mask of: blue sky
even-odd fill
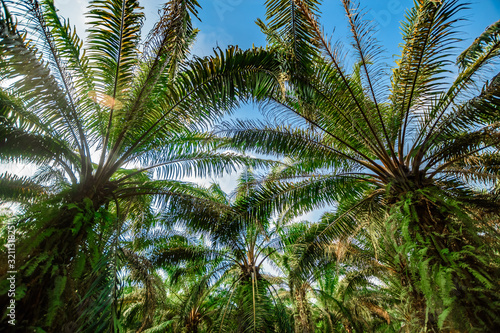
[[[229,45],[237,45],[243,49],[265,45],[265,37],[254,22],[258,18],[265,19],[265,0],[199,0],[202,7],[199,13],[200,21],[195,20],[194,25],[201,30],[194,46],[193,53],[200,56],[211,54],[214,47],[218,46],[223,49]],[[410,0],[361,0],[361,7],[367,10],[366,18],[374,21],[378,27],[377,38],[386,50],[387,61],[391,63],[398,52],[398,46],[402,41],[400,30],[400,21],[404,19],[405,10],[414,3]],[[463,48],[467,47],[488,25],[493,23],[500,18],[500,0],[482,0],[470,4],[470,9],[462,12],[462,16],[468,20],[462,23],[460,38],[464,39]],[[347,41],[349,33],[345,16],[340,0],[325,0],[321,8],[321,21],[326,32],[334,41],[338,40]],[[69,18],[72,25],[76,25],[78,34],[83,38],[85,34],[84,17],[88,0],[54,0],[56,7],[60,9],[60,15]],[[144,0],[140,2],[144,7],[146,18],[144,35],[150,29],[158,17],[158,10],[164,2],[160,0]],[[235,116],[240,118],[259,117],[257,109],[249,105],[242,108]],[[231,189],[238,175],[229,175],[218,180],[226,191]],[[313,220],[319,217],[318,212],[307,216]],[[23,174],[24,170],[16,170]],[[22,165],[18,168],[26,168]]]
[[[264,0],[213,0],[209,1],[200,1],[203,8],[199,16],[202,21],[195,24],[202,30],[199,42],[194,49],[199,53],[208,54],[216,43],[222,47],[231,44],[246,48],[251,47],[253,42],[256,46],[265,46],[265,39],[259,28],[254,23],[257,18],[265,19]],[[375,21],[379,28],[377,37],[388,51],[389,56],[398,52],[398,44],[402,42],[399,26],[400,21],[404,19],[405,10],[414,3],[410,0],[361,0],[361,7],[367,10],[366,18]],[[481,33],[487,26],[500,18],[500,0],[481,0],[470,5],[470,9],[462,13],[470,22],[464,22],[462,38],[470,41]],[[325,0],[321,8],[321,22],[325,27],[325,32],[333,37],[333,40],[339,39],[344,40],[348,34],[347,23],[340,0]],[[157,3],[157,1],[150,0],[145,3],[152,4]]]
[[[265,0],[199,0],[202,7],[199,14],[201,21],[195,20],[194,25],[201,30],[193,52],[198,55],[206,55],[211,53],[213,48],[218,45],[222,48],[228,45],[238,45],[242,48],[248,48],[253,45],[260,46],[265,46],[265,38],[254,22],[258,18],[265,19]],[[402,41],[399,28],[400,22],[404,17],[405,10],[413,4],[413,0],[361,0],[361,7],[367,10],[366,18],[375,21],[379,28],[377,37],[388,51],[389,56],[398,53],[397,47]],[[483,0],[470,3],[470,9],[461,13],[468,21],[464,22],[462,38],[466,40],[468,44],[483,31],[487,26],[500,18],[500,0]],[[325,27],[325,32],[332,36],[334,40],[340,39],[344,41],[348,33],[345,15],[340,0],[324,0],[321,9],[321,22]],[[79,35],[83,35],[84,25],[84,19],[83,15],[86,10],[87,0],[55,0],[56,7],[60,9],[63,16],[70,18],[72,24],[76,24]],[[140,2],[144,7],[146,18],[145,29],[149,29],[158,17],[157,12],[164,2],[160,0],[144,0]]]

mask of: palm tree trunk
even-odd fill
[[[307,284],[303,284],[298,288],[292,290],[292,296],[294,304],[295,333],[313,333],[314,329],[312,323],[311,312],[308,300],[306,294],[307,288],[306,290]]]

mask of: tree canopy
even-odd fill
[[[320,22],[320,0],[266,0],[266,18],[256,22],[267,38],[268,47],[243,50],[234,45],[202,58],[189,53],[198,32],[191,23],[202,9],[196,0],[168,0],[161,9],[159,19],[147,36],[141,36],[144,14],[139,0],[92,0],[85,15],[88,35],[83,42],[50,0],[0,0],[0,162],[31,163],[39,168],[32,178],[9,172],[0,175],[0,202],[17,203],[15,210],[0,211],[2,254],[0,292],[3,323],[12,331],[63,332],[494,332],[500,325],[499,153],[500,89],[500,21],[491,24],[464,50],[458,50],[460,24],[468,5],[459,0],[417,0],[407,12],[401,29],[404,41],[394,65],[382,60],[383,49],[374,36],[375,27],[357,1],[341,0],[350,30],[350,69],[345,60],[345,47],[331,42]],[[186,181],[187,176],[206,180],[230,172],[241,172],[235,191],[226,194],[215,181],[205,186]],[[242,120],[229,117],[243,103],[257,103],[267,120]],[[319,221],[300,221],[300,216],[319,208],[328,208]],[[10,322],[8,304],[15,303],[15,326]],[[11,241],[15,235],[15,264],[10,266]],[[15,276],[15,294],[10,292],[10,276]]]

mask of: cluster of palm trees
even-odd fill
[[[389,314],[378,304],[384,301],[382,294],[369,286],[374,286],[366,273],[358,270],[362,266],[358,264],[355,271],[337,261],[341,256],[340,251],[361,251],[356,246],[343,244],[335,253],[311,248],[310,243],[322,228],[306,222],[285,223],[282,218],[272,224],[269,219],[256,224],[249,221],[233,224],[247,213],[246,202],[251,193],[250,185],[255,179],[251,173],[245,171],[233,196],[225,194],[216,183],[207,188],[197,186],[192,189],[199,193],[195,200],[190,200],[167,209],[158,220],[162,227],[142,234],[132,241],[135,252],[148,253],[148,257],[140,257],[130,252],[126,252],[135,258],[129,268],[130,276],[137,284],[130,283],[122,298],[124,310],[122,319],[126,329],[135,330],[148,324],[152,332],[156,330],[198,332],[207,331],[241,332],[314,332],[316,327],[321,332],[355,328],[361,331],[390,324]],[[212,224],[201,222],[199,216],[210,215]],[[162,267],[165,280],[155,273],[154,268]],[[315,269],[305,269],[309,265],[314,265]]]
[[[339,44],[332,44],[319,23],[320,1],[310,0],[266,0],[266,21],[256,21],[267,37],[268,47],[242,50],[232,46],[201,59],[188,52],[197,35],[190,18],[196,17],[200,6],[196,0],[168,0],[160,12],[160,19],[146,37],[140,37],[144,17],[138,0],[91,0],[87,14],[88,36],[84,44],[50,0],[0,0],[0,161],[30,163],[39,168],[32,178],[7,172],[0,175],[0,201],[17,203],[15,211],[1,214],[2,246],[7,240],[7,224],[16,228],[16,326],[7,323],[6,310],[10,303],[7,259],[0,262],[2,324],[12,331],[69,332],[494,332],[500,325],[499,149],[500,139],[500,75],[494,73],[500,57],[500,21],[493,24],[456,58],[457,24],[466,5],[459,1],[418,0],[407,12],[400,55],[392,69],[381,60],[382,49],[373,37],[374,28],[354,1],[342,0],[351,34],[351,52],[348,58]],[[235,190],[228,195],[216,182],[204,187],[181,180],[187,177],[214,177],[243,170]],[[220,120],[242,103],[257,102],[269,121]],[[302,214],[324,207],[330,208],[317,222],[297,221]]]

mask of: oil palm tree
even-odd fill
[[[264,89],[266,78],[262,77],[259,62],[275,61],[259,50],[242,51],[232,48],[205,59],[189,58],[189,48],[197,34],[191,23],[191,16],[196,16],[199,5],[196,0],[167,0],[160,12],[160,19],[143,41],[140,35],[144,17],[138,0],[91,0],[87,14],[88,36],[85,45],[66,20],[58,15],[53,0],[2,0],[0,19],[0,71],[4,83],[0,95],[0,160],[28,162],[46,166],[42,184],[6,173],[1,176],[3,198],[34,202],[18,222],[17,272],[17,300],[19,308],[16,325],[19,330],[38,327],[55,332],[85,330],[108,331],[117,329],[117,303],[120,239],[134,206],[143,208],[155,198],[160,201],[183,193],[183,184],[174,180],[180,176],[214,174],[247,163],[248,159],[216,150],[221,140],[201,131],[216,117],[237,104],[236,96],[247,93],[245,87],[235,88],[230,82],[241,82],[244,74],[254,78],[256,92]],[[5,276],[8,267],[2,266],[1,276]],[[9,300],[2,295],[2,305]]]
[[[337,238],[334,242],[318,246],[317,239],[330,224],[331,214],[324,215],[319,223],[301,222],[294,222],[282,227],[281,232],[282,245],[280,251],[274,252],[271,257],[276,269],[280,275],[286,277],[286,283],[294,312],[294,320],[295,332],[314,332],[318,329],[325,332],[336,331],[359,332],[375,331],[378,326],[383,326],[391,320],[385,308],[385,289],[383,284],[376,286],[372,282],[382,273],[388,271],[379,264],[374,266],[373,248],[369,246],[360,246],[364,240],[357,234],[355,243]]]
[[[271,330],[288,332],[291,327],[290,318],[284,306],[276,295],[275,285],[279,285],[284,279],[265,272],[265,264],[273,253],[280,249],[280,242],[267,220],[260,222],[248,220],[246,204],[252,189],[245,184],[254,176],[248,171],[241,176],[239,185],[232,196],[225,193],[216,183],[207,188],[191,184],[191,192],[182,197],[172,198],[164,209],[158,221],[159,230],[155,230],[138,240],[139,246],[146,246],[143,250],[150,255],[151,262],[158,267],[169,269],[177,267],[177,274],[186,277],[194,272],[209,284],[211,290],[217,284],[219,290],[225,291],[226,297],[218,308],[219,316],[215,318],[211,329],[215,331],[244,332],[263,332]],[[171,230],[178,228],[180,234]],[[190,297],[199,299],[191,293]]]
[[[125,247],[121,249],[125,261],[125,266],[128,273],[125,279],[127,285],[123,288],[124,290],[121,296],[122,314],[120,321],[123,331],[140,332],[145,331],[153,326],[157,326],[158,322],[163,325],[167,324],[171,324],[172,315],[170,310],[172,305],[167,296],[167,289],[162,278],[147,259]]]
[[[201,260],[193,260],[183,267],[172,265],[163,270],[160,277],[150,261],[128,249],[124,249],[129,259],[129,267],[128,279],[131,283],[122,297],[123,304],[123,315],[121,319],[123,326],[127,332],[158,331],[187,332],[194,333],[206,331],[213,327],[220,309],[227,299],[227,291],[218,286],[225,281],[218,278],[214,271],[209,271],[211,265],[200,265]],[[181,244],[185,245],[190,242],[199,243],[196,239],[177,235],[170,238],[168,244],[162,244],[163,247],[177,247]]]
[[[314,258],[314,263],[308,264],[316,268],[311,270],[304,269],[304,262],[303,258],[308,256],[303,254],[307,251],[307,238],[310,227],[310,223],[306,222],[284,223],[281,219],[278,230],[282,244],[280,251],[275,251],[270,255],[274,264],[274,268],[281,276],[285,277],[286,285],[289,291],[288,296],[293,309],[294,323],[294,331],[303,333],[314,332],[313,319],[309,294],[312,289],[312,285],[315,281],[314,277],[314,273],[321,271],[325,257],[315,253]]]
[[[369,217],[371,208],[382,209],[387,230],[393,231],[393,242],[403,260],[399,261],[397,272],[420,326],[432,330],[450,328],[493,331],[498,324],[500,301],[498,231],[475,213],[479,210],[494,213],[498,211],[498,201],[486,191],[498,181],[498,126],[500,102],[500,75],[490,75],[500,54],[500,21],[491,25],[457,59],[458,71],[453,75],[451,57],[459,39],[456,25],[460,20],[456,15],[466,7],[457,1],[415,1],[402,25],[403,41],[400,55],[391,71],[380,61],[381,49],[371,33],[375,30],[354,1],[342,0],[351,33],[354,69],[348,71],[342,47],[331,43],[319,24],[319,2],[313,0],[271,1],[267,2],[267,24],[258,21],[281,65],[282,75],[275,77],[275,86],[269,90],[267,98],[258,97],[268,115],[277,121],[272,123],[238,121],[225,123],[219,133],[232,137],[233,146],[254,152],[290,158],[292,162],[259,187],[261,206],[254,205],[253,213],[280,211],[287,206],[291,215],[346,201],[350,208],[345,215]],[[335,237],[344,237],[356,227],[340,219],[334,219],[318,241],[327,245]],[[415,268],[423,262],[426,268]]]

